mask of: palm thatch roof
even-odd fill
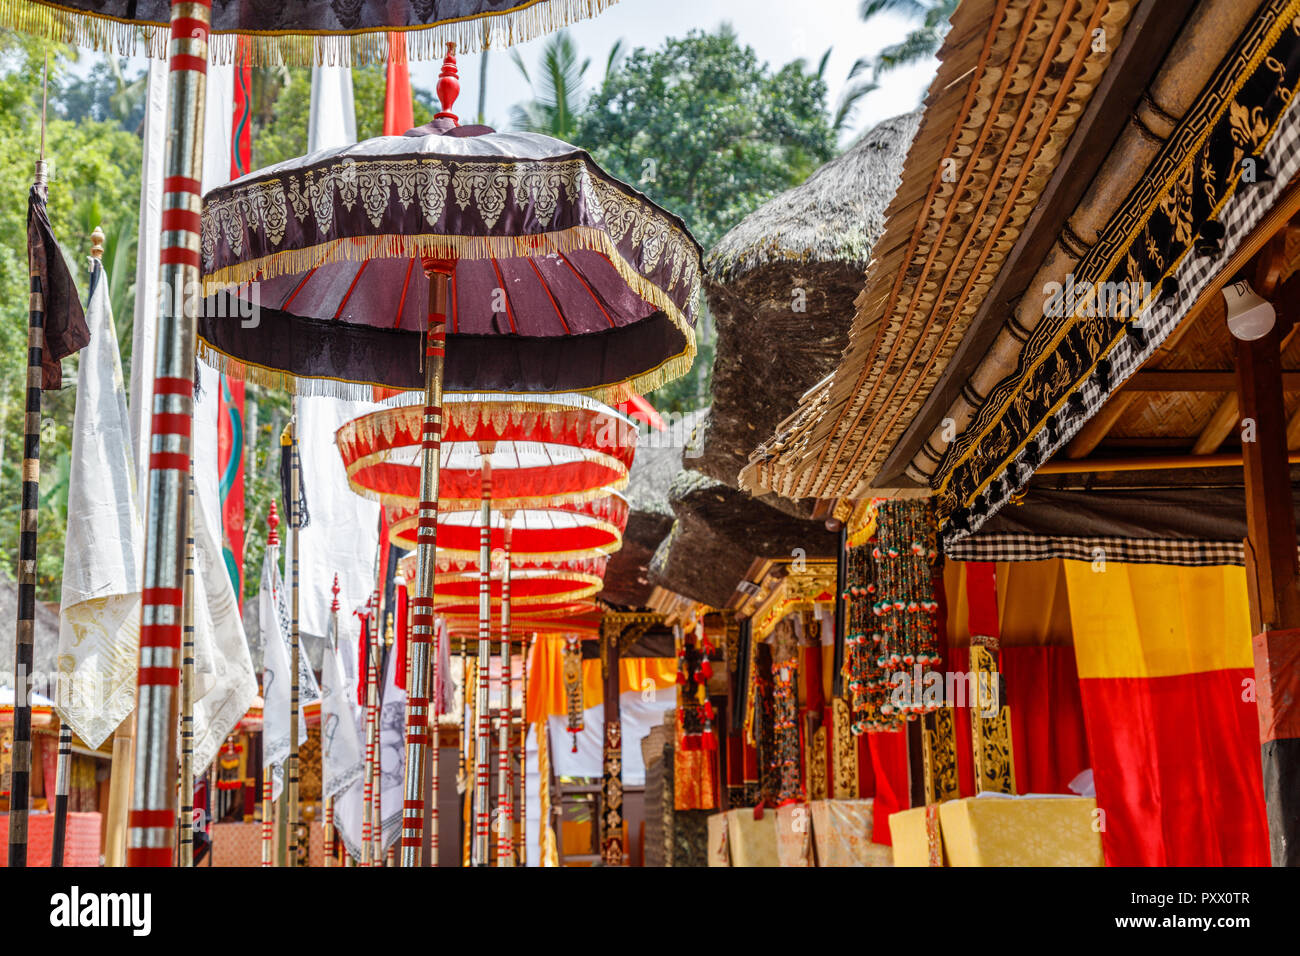
[[[713,376],[713,407],[702,436],[701,455],[691,466],[734,487],[753,447],[774,429],[809,387],[833,370],[847,344],[854,300],[860,291],[872,248],[884,229],[884,212],[896,189],[903,163],[921,117],[919,111],[888,119],[863,135],[848,151],[816,170],[805,182],[775,197],[743,220],[720,240],[707,258],[706,291],[718,332]]]
[[[834,556],[838,536],[826,530],[821,522],[807,521],[775,509],[726,484],[686,468],[674,478],[668,495],[676,517],[671,534],[661,543],[650,566],[650,580],[657,585],[714,607],[724,607],[756,558],[787,558],[800,553],[808,559]]]
[[[680,449],[673,445],[666,447],[639,447],[630,470],[628,486],[623,493],[629,504],[629,517],[621,549],[610,557],[600,598],[612,604],[639,608],[647,603],[652,587],[648,576],[651,559],[660,543],[668,536],[673,523],[673,512],[669,502],[669,489],[674,476],[682,470]]]
[[[35,611],[33,684],[35,691],[54,698],[57,648],[59,635],[59,613],[56,606],[37,602]],[[12,686],[14,673],[16,620],[17,614],[17,583],[0,577],[0,686]]]

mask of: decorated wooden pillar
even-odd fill
[[[620,639],[622,632],[621,622],[610,622],[612,626],[603,627],[601,653],[604,699],[603,791],[603,811],[600,823],[602,860],[605,866],[622,866],[624,850],[623,817],[620,693]]]
[[[1280,321],[1268,334],[1252,342],[1237,341],[1237,386],[1241,417],[1247,523],[1245,552],[1252,625],[1264,792],[1272,861],[1274,866],[1300,866],[1300,596],[1296,530],[1286,435],[1287,427],[1281,373],[1281,341],[1296,313],[1300,293],[1292,281],[1279,288],[1275,297]],[[1266,297],[1273,290],[1257,278],[1256,285]]]
[[[970,670],[975,685],[967,690],[968,704],[971,708],[975,783],[977,793],[990,792],[1014,794],[1016,790],[1009,710],[998,665],[999,633],[996,593],[995,565],[991,562],[971,562],[966,564],[969,623],[971,633]]]

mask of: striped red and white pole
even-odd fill
[[[177,803],[176,766],[187,475],[189,471],[195,351],[195,314],[199,305],[202,138],[211,0],[173,0],[171,5],[168,142],[165,163],[156,348],[147,497],[147,515],[138,672],[137,742],[127,840],[128,866],[172,866]]]
[[[476,700],[475,778],[473,800],[473,842],[471,859],[474,866],[489,866],[490,814],[490,774],[491,714],[489,708],[489,671],[491,652],[490,632],[491,628],[490,559],[492,485],[489,452],[484,448],[481,481],[479,587],[479,607]]]
[[[427,813],[429,832],[429,857],[421,862],[427,866],[438,866],[439,848],[439,812],[438,808],[440,768],[440,745],[439,722],[441,714],[441,683],[446,678],[442,673],[441,661],[442,641],[449,639],[443,629],[437,627],[436,620],[431,648],[430,707],[430,759],[432,763],[430,776],[429,803]]]
[[[500,646],[501,692],[498,722],[498,817],[497,822],[498,842],[498,867],[514,866],[513,851],[512,784],[510,772],[512,715],[511,698],[511,647],[510,616],[511,542],[512,516],[508,513],[504,515]]]
[[[400,864],[404,867],[420,866],[425,812],[425,771],[429,750],[429,704],[431,677],[430,653],[434,632],[434,586],[436,567],[436,539],[442,418],[442,394],[448,285],[455,263],[429,258],[422,261],[429,282],[425,358],[425,386],[420,469],[420,489],[417,523],[417,573],[408,658],[410,677],[407,689],[406,748]],[[435,724],[435,764],[433,771],[436,776],[436,728]]]
[[[262,796],[262,827],[261,836],[262,866],[269,867],[273,865],[274,834],[273,811],[273,777],[271,764],[263,762]],[[280,521],[275,500],[271,499],[267,519],[268,531],[263,561],[274,565],[278,560],[279,537],[278,528]]]

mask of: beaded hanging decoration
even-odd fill
[[[581,645],[579,638],[567,635],[563,652],[563,677],[566,693],[567,721],[567,729],[572,738],[572,753],[578,752],[577,736],[584,728],[584,719]]]
[[[716,749],[716,740],[712,729],[713,709],[707,698],[705,687],[713,669],[707,657],[711,645],[703,635],[702,625],[698,624],[689,636],[684,635],[677,649],[677,684],[682,688],[679,696],[683,731],[682,750]]]
[[[843,671],[849,689],[853,734],[899,729],[903,722],[935,709],[937,705],[923,703],[920,692],[927,672],[941,666],[936,618],[938,606],[933,589],[932,568],[937,556],[933,512],[927,500],[893,500],[879,502],[876,538],[849,552],[846,598],[850,608]],[[906,691],[895,699],[899,687]]]
[[[801,761],[797,718],[796,679],[798,668],[798,659],[791,659],[773,665],[774,693],[774,731],[776,744],[774,758],[779,779],[778,804],[782,805],[803,800],[800,780]]]

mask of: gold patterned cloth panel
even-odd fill
[[[872,799],[811,801],[809,805],[810,820],[818,867],[834,867],[893,866],[893,851],[890,846],[873,843],[871,839],[874,815]]]
[[[985,797],[959,799],[938,805],[939,837],[947,865],[956,867],[1021,866],[1059,866],[1090,867],[1103,865],[1101,838],[1096,826],[1096,800],[1084,797]],[[929,866],[931,836],[927,832],[925,806],[890,815],[890,825],[896,866]]]
[[[761,819],[755,819],[752,807],[727,811],[727,833],[732,865],[738,867],[775,867],[780,865],[777,841],[776,814],[769,809],[765,811]]]
[[[731,867],[731,861],[727,821],[728,813],[717,813],[709,816],[707,822],[708,844],[706,854],[708,866],[713,867]]]
[[[802,804],[787,804],[776,809],[776,836],[779,865],[783,867],[814,867],[812,830],[810,813],[807,806]]]

